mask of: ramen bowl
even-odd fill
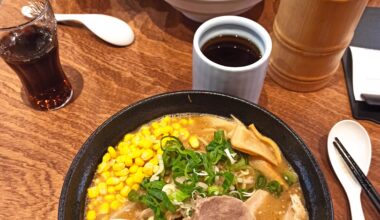
[[[207,20],[211,18],[223,15],[237,15],[246,12],[262,0],[189,0],[164,0],[187,17],[193,20],[198,22],[202,22]]]
[[[328,188],[324,177],[313,155],[298,135],[281,120],[270,112],[259,106],[248,101],[224,94],[202,91],[179,91],[181,92],[166,93],[148,98],[131,105],[112,116],[96,129],[83,145],[75,157],[67,173],[62,189],[59,204],[58,219],[84,219],[87,189],[91,183],[98,165],[107,151],[108,146],[115,146],[123,137],[127,133],[134,131],[142,125],[162,116],[183,113],[193,113],[210,114],[229,118],[231,114],[238,118],[245,124],[254,123],[257,129],[261,131],[263,135],[270,137],[279,145],[283,155],[298,175],[305,201],[306,208],[310,219],[333,219],[333,208]]]

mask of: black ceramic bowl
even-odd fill
[[[228,117],[232,114],[247,124],[254,123],[258,130],[278,143],[285,157],[298,174],[309,214],[311,220],[326,220],[333,219],[333,210],[330,195],[323,175],[316,161],[310,151],[300,138],[282,121],[271,113],[260,107],[247,101],[238,98],[212,92],[196,91],[183,91],[158,95],[141,101],[126,108],[114,115],[101,125],[87,140],[83,145],[72,162],[64,182],[60,198],[58,214],[58,219],[84,219],[84,214],[86,195],[86,190],[91,183],[94,174],[99,163],[108,146],[117,144],[124,134],[133,131],[141,125],[166,114],[181,113],[206,113]]]

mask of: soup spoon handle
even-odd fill
[[[124,46],[128,45],[132,43],[134,39],[134,34],[132,30],[128,24],[122,20],[115,17],[110,16],[101,14],[55,14],[56,20],[59,22],[72,21],[76,21],[80,22],[84,25],[96,35],[100,38],[109,43],[119,46]]]
[[[97,36],[103,40],[111,44],[118,46],[126,46],[130,44],[134,41],[134,34],[132,30],[128,24],[122,20],[115,17],[102,14],[55,14],[55,17],[58,22],[72,21],[76,21],[81,23],[85,26]],[[29,18],[33,18],[39,14],[39,9],[32,5],[22,7],[21,12],[23,15]]]
[[[361,190],[362,189],[354,191],[350,190],[350,192],[347,192],[347,194],[349,201],[351,213],[351,219],[354,220],[365,220],[364,215],[362,207],[361,198],[360,199],[361,191]]]

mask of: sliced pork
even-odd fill
[[[254,216],[252,216],[249,210],[245,204],[240,200],[233,197],[227,196],[214,196],[198,200],[195,206],[195,212],[192,219],[195,220],[255,220]]]

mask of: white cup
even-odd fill
[[[237,16],[220,16],[207,21],[200,26],[195,33],[193,41],[193,62],[192,66],[193,90],[207,90],[225,93],[239,97],[257,103],[262,89],[265,77],[272,46],[272,41],[267,31],[259,24],[249,19]],[[201,51],[202,46],[208,41],[221,35],[230,35],[248,39],[254,43],[258,48],[262,56],[258,61],[247,66],[235,67],[224,66],[216,63],[208,59]]]

